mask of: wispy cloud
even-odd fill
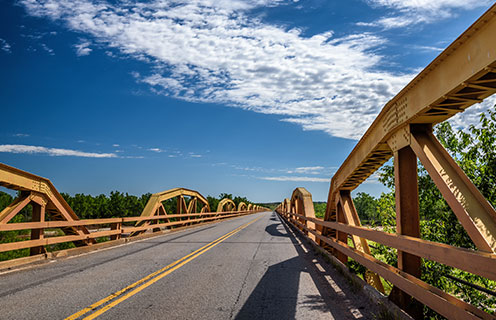
[[[389,15],[372,22],[360,22],[356,25],[365,26],[372,26],[381,27],[385,29],[390,29],[406,27],[413,25],[425,23],[431,23],[456,16],[456,10],[464,9],[462,10],[472,9],[480,7],[488,6],[493,2],[490,0],[438,0],[434,1],[430,0],[365,0],[370,6],[389,9],[393,12]]]
[[[20,145],[12,145],[6,144],[4,145],[0,145],[0,152],[13,153],[36,154],[46,154],[52,156],[73,156],[77,157],[98,158],[115,158],[118,156],[113,153],[99,153],[85,152],[77,150],[56,148],[49,148],[40,146]]]
[[[330,182],[330,178],[309,177],[310,176],[274,176],[270,177],[257,177],[258,179],[272,181],[283,181],[302,182],[324,182],[328,183]]]
[[[41,48],[46,51],[49,55],[55,55],[54,51],[53,49],[48,47],[45,43],[40,43]]]
[[[91,45],[91,42],[87,41],[82,41],[79,43],[74,45],[74,47],[76,50],[76,54],[79,56],[84,56],[89,55],[92,51],[92,49],[88,47]]]
[[[224,162],[220,163],[213,164],[213,166],[229,166],[234,169],[244,171],[251,172],[254,174],[300,174],[323,175],[330,174],[338,168],[334,167],[314,166],[310,166],[291,168],[269,168],[257,166],[253,167],[245,166],[230,164]]]
[[[444,49],[445,48],[430,46],[414,45],[410,47],[413,49],[418,50],[426,52],[435,52],[439,53],[443,51]]]
[[[304,174],[321,174],[325,168],[321,166],[314,166],[312,167],[300,167],[296,168],[293,170],[288,170],[287,173],[293,174],[291,173]]]
[[[29,134],[21,133],[17,133],[12,135],[15,137],[22,137],[20,138],[26,137],[30,137],[30,136]]]
[[[88,0],[71,1],[67,0],[20,0],[29,14],[63,22],[70,29],[92,37],[91,41],[126,56],[130,56],[149,63],[154,68],[150,74],[136,74],[137,81],[150,85],[155,92],[187,101],[220,103],[262,113],[279,115],[283,121],[298,124],[306,130],[322,130],[334,136],[355,139],[359,138],[385,103],[412,78],[414,74],[398,74],[379,70],[383,59],[375,49],[387,40],[369,33],[353,34],[336,38],[331,30],[305,38],[300,30],[268,24],[250,16],[250,10],[260,6],[277,6],[281,1],[257,0],[247,1],[235,0],[231,1],[179,0],[168,2],[154,0],[147,2],[120,2],[118,6],[106,1]],[[81,54],[89,54],[89,42],[80,44]]]
[[[5,40],[1,38],[0,39],[0,50],[1,50],[7,53],[11,53],[12,52],[11,49],[11,45]]]
[[[161,153],[166,151],[159,148],[149,148],[148,151],[156,152],[157,153]]]
[[[193,158],[199,158],[204,157],[200,154],[194,153],[193,152],[189,152],[189,156]]]

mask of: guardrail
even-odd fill
[[[380,291],[384,292],[380,276],[394,284],[389,298],[415,318],[422,318],[422,306],[418,301],[428,306],[440,314],[451,319],[494,319],[494,317],[420,280],[422,258],[448,265],[496,281],[496,211],[465,174],[432,133],[433,125],[443,121],[479,102],[496,92],[496,3],[390,101],[385,106],[344,162],[331,179],[324,220],[315,218],[311,194],[303,188],[296,189],[290,199],[286,199],[275,209],[278,213],[305,234],[312,241],[329,251],[341,262],[346,263],[350,257],[367,268],[366,281]],[[420,226],[417,165],[419,159],[478,250],[464,249],[420,239]],[[394,157],[396,214],[396,235],[362,227],[350,193],[392,157]],[[373,257],[369,248],[368,239],[398,250],[398,268],[388,265]],[[348,238],[352,239],[353,247],[348,245]]]
[[[85,227],[88,231],[89,226],[98,227],[98,229],[109,228],[110,230],[92,232],[82,235],[68,235],[49,237],[41,239],[20,241],[0,244],[0,252],[29,248],[37,248],[45,246],[67,242],[82,241],[89,243],[90,239],[94,239],[107,237],[111,240],[116,240],[137,232],[156,231],[169,227],[180,227],[205,222],[212,221],[251,214],[262,211],[261,209],[250,211],[234,211],[218,213],[203,213],[181,214],[159,215],[151,217],[134,217],[78,220],[76,221],[61,221],[31,222],[0,224],[0,231],[38,230],[38,232],[43,233],[45,229],[59,228],[66,227],[78,228]],[[143,221],[151,222],[143,226],[139,226],[125,225]],[[183,219],[187,217],[187,220],[169,221],[173,219]]]

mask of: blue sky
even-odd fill
[[[233,0],[154,1],[34,0],[6,1],[0,0],[0,100],[3,120],[0,129],[0,162],[47,177],[63,192],[99,194],[117,190],[133,194],[152,193],[175,187],[188,187],[209,196],[225,192],[246,196],[253,201],[279,201],[289,196],[295,187],[305,186],[313,195],[314,200],[326,200],[330,179],[385,103],[493,4],[491,0],[361,0],[331,1]],[[476,115],[494,104],[494,99],[470,109],[452,120],[454,125],[462,128],[476,121]],[[385,190],[373,176],[358,189],[376,195]]]

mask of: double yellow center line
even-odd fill
[[[85,320],[94,319],[117,305],[158,281],[183,266],[230,237],[248,226],[260,218],[260,217],[245,224],[226,234],[176,261],[152,273],[130,285],[108,296],[81,310],[66,318],[65,320],[72,320],[80,318],[92,311],[95,311],[83,318]]]

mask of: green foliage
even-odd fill
[[[318,218],[324,218],[326,209],[326,202],[314,202],[314,206],[315,216]]]
[[[82,219],[89,219],[136,216],[139,215],[143,210],[151,195],[148,193],[144,194],[139,197],[125,193],[125,194],[118,191],[112,191],[109,197],[103,194],[96,196],[81,194],[75,194],[74,197],[62,192],[62,195],[77,215]]]
[[[218,205],[220,201],[221,200],[211,196],[207,196],[207,200],[209,204],[211,212],[212,211],[216,211]]]
[[[379,219],[377,208],[377,200],[369,194],[363,192],[359,192],[353,200],[355,206],[359,217],[363,224],[372,224],[376,223]]]
[[[237,196],[232,199],[235,204],[236,204],[236,209],[240,203],[243,202],[247,205],[250,203],[248,199],[245,197],[244,197]]]
[[[13,197],[10,195],[4,192],[1,192],[0,190],[0,210],[8,206],[13,201]]]
[[[16,242],[25,240],[29,235],[29,231],[23,230],[18,231],[4,231],[0,232],[0,243],[5,243]],[[24,257],[29,255],[29,249],[19,249],[0,253],[0,261]],[[8,223],[17,223],[24,222],[24,215],[17,215]],[[4,198],[5,193],[1,194]],[[6,207],[10,202],[5,205]],[[0,210],[4,208],[0,207]]]
[[[219,196],[219,198],[220,200],[226,198],[233,200],[233,198],[232,194],[225,193],[221,193]]]

